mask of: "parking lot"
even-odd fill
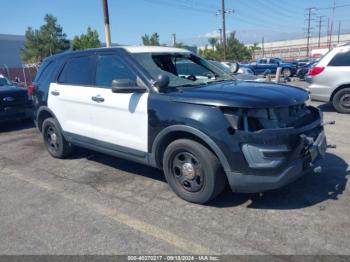
[[[188,203],[175,196],[166,183],[161,172],[155,169],[80,148],[68,160],[60,160],[50,157],[45,148],[40,134],[30,122],[4,124],[0,124],[0,254],[210,254],[350,254],[350,192],[348,179],[350,158],[350,141],[349,137],[350,123],[350,116],[336,113],[331,106],[320,103],[311,102],[323,110],[326,120],[336,120],[336,126],[326,126],[328,142],[337,145],[337,149],[329,149],[323,163],[323,171],[319,174],[312,173],[281,189],[260,194],[232,194],[228,189],[218,198],[209,204],[204,206]]]

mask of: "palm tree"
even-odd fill
[[[214,37],[210,37],[209,39],[208,37],[208,41],[210,45],[211,45],[213,50],[215,50],[215,47],[218,41],[218,39]]]

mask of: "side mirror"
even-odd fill
[[[239,64],[235,62],[231,64],[230,67],[231,72],[235,74],[236,73],[238,72],[239,68]]]
[[[170,82],[169,76],[168,76],[164,74],[159,74],[154,84],[154,86],[155,86],[160,90],[165,88],[168,87],[168,86]]]
[[[122,79],[118,80],[113,80],[112,83],[112,92],[115,93],[141,93],[146,91],[146,88],[140,87],[137,84],[137,82],[129,79]]]

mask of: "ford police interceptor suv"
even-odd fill
[[[31,89],[35,112],[35,122],[40,130],[49,153],[56,158],[66,158],[75,145],[149,165],[163,170],[168,183],[176,194],[187,201],[198,203],[206,203],[218,195],[228,183],[234,192],[260,192],[281,187],[293,181],[307,172],[317,167],[318,159],[325,154],[326,145],[321,112],[317,109],[305,104],[309,97],[307,92],[297,87],[267,83],[239,81],[211,63],[186,50],[166,47],[143,47],[139,46],[93,49],[75,52],[67,52],[47,58],[42,64]]]

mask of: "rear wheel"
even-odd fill
[[[169,185],[178,196],[190,202],[203,204],[211,200],[223,191],[226,183],[226,179],[218,159],[210,150],[201,144],[195,141],[186,139],[179,139],[170,144],[165,151],[163,159],[163,167],[166,179]]]
[[[60,127],[56,119],[52,118],[48,118],[44,120],[42,128],[43,132],[42,131],[44,141],[48,151],[50,155],[56,158],[64,158],[68,156],[71,152],[73,148],[65,139],[62,134],[60,130]]]
[[[350,113],[350,88],[343,88],[336,92],[336,93],[333,98],[332,102],[334,107],[338,112],[343,113]]]

